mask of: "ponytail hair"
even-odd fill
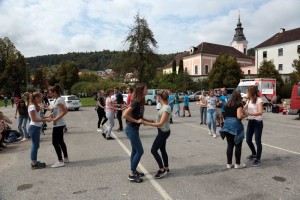
[[[60,85],[56,84],[54,86],[50,87],[49,91],[53,92],[51,93],[56,92],[58,96],[59,95],[61,94],[61,89]]]

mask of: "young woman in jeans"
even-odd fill
[[[99,92],[99,96],[97,100],[97,109],[96,109],[98,116],[98,120],[97,127],[98,127],[97,131],[102,132],[103,132],[103,126],[107,121],[108,119],[106,118],[105,105],[104,97],[104,93],[105,92],[101,91]],[[103,122],[102,120],[103,118]]]
[[[143,124],[152,126],[157,127],[158,131],[158,134],[155,139],[152,146],[151,151],[155,159],[158,164],[159,168],[156,175],[155,174],[155,178],[161,178],[165,176],[169,171],[168,159],[168,155],[166,151],[166,142],[168,138],[170,135],[170,124],[171,108],[168,104],[168,100],[169,96],[167,90],[161,90],[163,91],[159,91],[157,97],[161,104],[161,108],[158,112],[156,122],[153,122],[143,121]],[[158,150],[160,149],[162,157],[159,155]]]
[[[257,86],[249,86],[247,92],[248,100],[243,110],[247,110],[248,114],[248,122],[246,134],[246,141],[252,153],[251,155],[246,158],[254,161],[252,164],[253,167],[258,167],[261,163],[260,158],[261,160],[262,146],[261,139],[262,135],[263,125],[262,115],[263,111],[263,105],[262,100],[259,96],[259,94]],[[255,135],[255,141],[257,148],[257,150],[256,150],[252,141],[253,135]]]
[[[60,97],[60,86],[58,85],[54,85],[56,86],[51,87],[49,91],[50,96],[55,99],[54,101],[53,114],[52,112],[53,122],[52,143],[55,149],[58,159],[58,161],[50,167],[54,168],[63,167],[64,163],[68,163],[69,161],[66,144],[65,145],[64,138],[64,129],[66,125],[65,121],[63,117],[67,114],[68,111],[65,102],[64,98]],[[62,157],[62,153],[63,151],[64,158]]]
[[[46,164],[37,160],[37,155],[39,147],[40,141],[41,125],[42,127],[43,122],[49,122],[53,120],[49,117],[41,119],[40,110],[39,104],[42,102],[42,94],[37,92],[36,92],[32,94],[31,104],[29,105],[28,112],[31,118],[30,125],[28,130],[30,135],[32,139],[31,156],[31,168],[34,169],[38,169],[45,168]]]
[[[200,125],[204,124],[207,125],[206,121],[207,113],[207,108],[206,95],[205,91],[202,91],[202,93],[199,98],[199,102],[195,103],[200,106]]]
[[[137,171],[137,167],[140,160],[144,152],[142,144],[139,135],[139,129],[140,125],[143,121],[144,109],[145,100],[145,96],[147,93],[147,88],[145,84],[138,84],[136,87],[130,106],[127,108],[123,114],[123,118],[127,119],[126,120],[126,125],[127,125],[125,130],[126,134],[130,141],[132,148],[130,162],[131,160],[131,171],[128,176],[129,181],[137,182],[139,183],[143,181],[142,176],[144,176],[144,174]]]
[[[243,125],[241,121],[244,118],[248,116],[244,115],[243,116],[243,111],[242,98],[239,92],[235,90],[231,96],[231,99],[226,104],[224,108],[225,110],[225,120],[224,125],[220,131],[219,131],[223,140],[226,136],[227,144],[227,168],[233,168],[233,167],[237,169],[245,168],[247,164],[241,163],[241,154],[242,144],[244,137],[244,129]],[[235,154],[236,164],[234,165],[232,164],[233,150],[235,146]]]
[[[29,136],[28,136],[26,124],[27,124],[28,116],[28,109],[26,105],[24,100],[22,99],[20,99],[17,104],[16,107],[15,119],[16,117],[17,119],[17,112],[19,115],[18,124],[18,128],[21,135],[21,137],[23,137],[21,141],[27,141]]]
[[[107,96],[105,105],[106,111],[106,118],[108,119],[109,123],[109,125],[107,129],[102,133],[103,137],[107,139],[108,140],[112,140],[114,139],[111,135],[112,128],[114,127],[114,113],[115,115],[114,99],[113,101],[111,97],[114,93],[115,92],[111,89],[108,89],[106,93],[106,97]]]
[[[216,135],[216,123],[217,113],[216,106],[218,101],[217,97],[214,96],[214,91],[212,90],[209,91],[209,97],[208,95],[205,99],[207,103],[207,122],[209,130],[209,135],[213,136],[214,138],[218,137]],[[211,126],[213,126],[213,131],[212,133]]]

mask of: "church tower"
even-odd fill
[[[248,42],[245,37],[243,32],[242,23],[240,21],[240,14],[239,14],[237,26],[235,29],[235,34],[233,38],[233,41],[231,42],[231,46],[243,53],[246,54],[247,54],[247,46]]]

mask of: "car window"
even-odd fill
[[[70,96],[69,95],[68,100],[78,100],[80,99],[76,96]]]
[[[147,95],[152,95],[153,94],[153,90],[147,90]]]

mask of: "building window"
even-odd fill
[[[278,51],[278,56],[283,56],[283,48],[279,48]]]
[[[300,55],[300,45],[298,45],[297,47],[297,51]]]
[[[263,51],[263,58],[267,58],[267,51]]]
[[[198,74],[198,65],[196,65],[195,68],[195,74]]]
[[[251,70],[248,70],[248,75],[251,74]]]
[[[283,70],[283,64],[279,64],[278,66],[278,70]]]
[[[205,65],[205,74],[208,74],[209,70],[208,69],[208,65]]]

